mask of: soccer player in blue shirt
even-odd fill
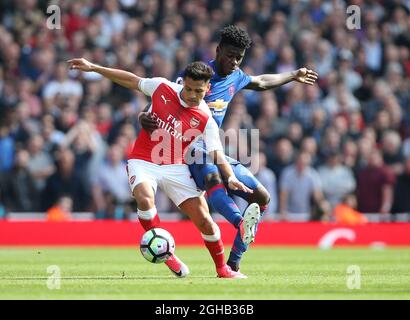
[[[270,199],[269,193],[247,168],[230,157],[230,162],[237,178],[249,188],[253,190],[253,194],[236,191],[228,193],[223,180],[216,165],[210,162],[190,164],[190,171],[198,187],[207,192],[209,202],[215,210],[224,216],[229,222],[235,226],[238,230],[227,264],[234,270],[238,271],[241,258],[250,243],[254,241],[257,223],[266,209]],[[215,73],[210,82],[211,84],[210,90],[204,98],[212,112],[214,118],[219,126],[221,126],[229,104],[235,94],[242,89],[249,89],[259,91],[268,90],[285,84],[292,81],[313,85],[319,75],[310,69],[304,68],[279,74],[264,74],[256,76],[250,76],[243,72],[239,67],[244,57],[246,51],[250,46],[251,40],[247,32],[236,26],[230,25],[220,31],[221,38],[216,50],[216,59],[208,62],[213,69]],[[143,128],[149,131],[155,130],[157,126],[156,121],[152,119],[150,114],[144,112],[138,117]],[[232,195],[238,195],[251,204],[242,215],[238,207],[232,199]],[[196,149],[205,153],[205,150],[198,145]]]

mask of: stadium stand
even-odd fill
[[[260,170],[261,180],[272,193],[271,205],[265,219],[312,220],[334,220],[330,207],[326,213],[320,205],[309,203],[292,211],[289,205],[280,205],[279,195],[291,181],[283,179],[282,173],[288,175],[300,151],[311,154],[309,168],[314,174],[315,186],[335,208],[347,196],[355,193],[359,211],[366,214],[370,221],[409,221],[410,205],[410,2],[405,0],[383,1],[354,1],[360,8],[361,28],[349,30],[346,26],[348,1],[195,0],[191,1],[165,0],[62,0],[58,2],[61,13],[61,28],[48,28],[47,0],[4,0],[0,5],[0,218],[10,216],[17,220],[19,213],[40,212],[41,217],[63,197],[71,198],[73,212],[88,212],[87,217],[120,219],[132,218],[135,204],[123,194],[128,186],[125,170],[114,170],[118,162],[127,158],[140,127],[136,117],[147,103],[146,97],[140,93],[127,90],[93,73],[83,74],[67,68],[66,60],[75,57],[84,57],[96,63],[126,70],[151,77],[156,76],[174,79],[182,68],[193,60],[208,61],[214,57],[219,29],[229,24],[236,24],[247,30],[254,41],[242,64],[242,69],[251,75],[283,72],[306,66],[319,72],[318,85],[312,87],[289,83],[277,89],[263,92],[243,91],[234,98],[223,129],[260,129],[260,150],[266,157]],[[157,208],[164,215],[177,209],[160,193],[157,197]],[[115,172],[115,178],[101,174],[101,168]],[[227,145],[230,152],[236,152],[237,145]],[[117,180],[118,186],[109,185],[111,180]]]

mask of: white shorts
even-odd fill
[[[129,159],[127,167],[128,177],[129,184],[132,192],[137,185],[143,182],[149,182],[155,193],[158,186],[173,202],[177,206],[178,206],[187,199],[201,196],[204,193],[196,185],[190,173],[188,166],[184,164],[160,165],[137,159]]]

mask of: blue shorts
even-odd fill
[[[205,150],[201,148],[195,148],[195,150],[191,152],[202,153],[202,161],[198,161],[189,165],[189,169],[192,176],[197,186],[202,190],[206,191],[205,184],[205,179],[207,175],[214,173],[219,173],[218,167],[209,160],[211,159],[207,159],[207,155]],[[238,161],[230,157],[226,156],[225,157],[230,164],[232,168],[237,179],[247,186],[249,188],[254,190],[261,184],[251,172],[243,165]],[[227,189],[230,194],[236,195],[246,200],[248,194],[242,191],[235,191]]]

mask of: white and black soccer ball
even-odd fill
[[[140,244],[140,250],[142,254],[145,259],[152,263],[160,263],[164,262],[174,253],[175,249],[175,243],[174,239],[171,234],[167,231],[161,228],[154,228],[144,233],[142,237]]]

